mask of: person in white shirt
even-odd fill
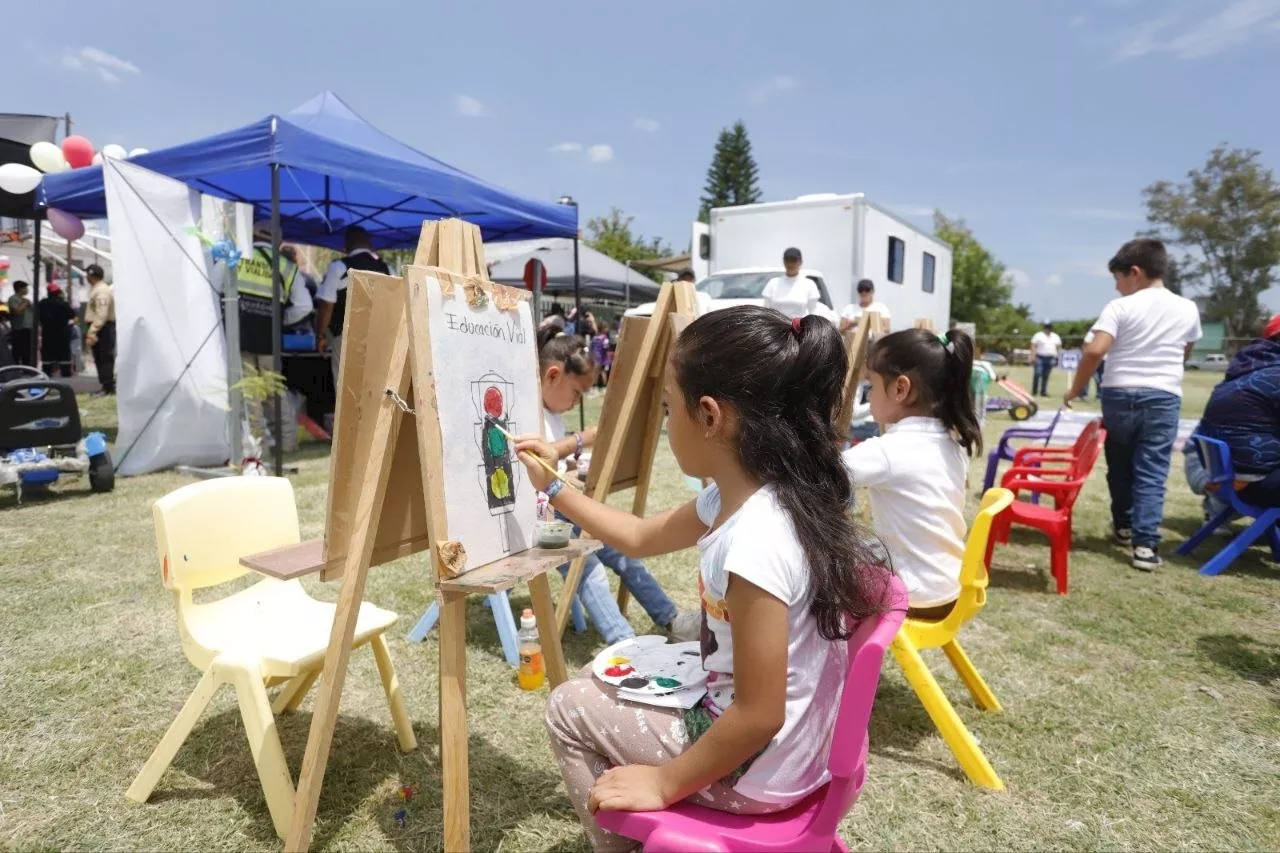
[[[972,338],[956,328],[941,336],[923,329],[906,329],[875,341],[868,356],[868,373],[871,384],[870,403],[874,419],[887,429],[884,435],[858,443],[842,454],[854,487],[868,490],[875,532],[891,555],[893,568],[907,587],[911,617],[942,620],[951,610],[960,593],[960,576],[967,527],[963,515],[968,459],[981,453],[982,435],[969,386],[974,354]]]
[[[847,638],[859,621],[890,608],[891,577],[878,550],[846,512],[853,491],[839,455],[831,415],[841,395],[848,357],[834,324],[810,315],[789,321],[760,305],[707,313],[687,326],[675,344],[663,387],[672,452],[684,473],[714,481],[697,499],[647,520],[598,502],[553,480],[532,456],[554,463],[557,453],[539,437],[521,437],[515,446],[535,488],[544,490],[557,510],[626,554],[653,555],[698,547],[701,612],[700,652],[690,660],[707,674],[704,694],[686,711],[630,702],[613,685],[587,674],[558,686],[548,700],[546,716],[552,747],[574,806],[595,850],[632,850],[634,843],[603,831],[593,819],[597,810],[659,810],[690,797],[700,807],[747,815],[771,813],[798,804],[828,781],[827,762],[847,665]]]
[[[1049,397],[1048,387],[1049,377],[1061,353],[1062,339],[1054,332],[1052,323],[1047,320],[1043,323],[1042,330],[1033,335],[1030,343],[1034,360],[1033,386],[1032,393],[1039,396]]]
[[[1121,296],[1108,303],[1092,328],[1093,339],[1086,344],[1073,386],[1063,398],[1068,408],[1085,387],[1105,356],[1106,366],[1100,395],[1106,436],[1105,450],[1113,529],[1117,542],[1132,547],[1132,566],[1150,572],[1162,565],[1158,551],[1166,485],[1178,426],[1184,365],[1194,344],[1202,335],[1198,308],[1195,303],[1164,288],[1162,277],[1168,264],[1166,248],[1159,240],[1142,238],[1126,242],[1108,264]]]
[[[845,332],[852,328],[857,322],[864,312],[877,314],[881,322],[881,328],[870,330],[873,335],[891,332],[891,315],[886,305],[875,299],[875,285],[870,279],[861,279],[856,286],[857,301],[846,306],[841,313],[840,332]]]
[[[828,316],[832,310],[821,302],[821,293],[816,283],[810,278],[801,274],[803,259],[799,248],[792,247],[785,250],[783,260],[785,275],[773,278],[765,286],[761,294],[765,307],[777,310],[790,319],[816,314]]]

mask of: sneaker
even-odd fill
[[[696,641],[700,638],[701,626],[701,610],[696,611],[679,611],[668,627],[668,631],[672,639],[678,642]]]
[[[1114,538],[1118,544],[1127,547],[1132,545],[1132,528],[1113,527]]]
[[[1151,572],[1159,569],[1162,565],[1162,561],[1159,555],[1155,549],[1144,546],[1137,546],[1133,548],[1132,565],[1135,569]]]

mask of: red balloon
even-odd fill
[[[88,138],[76,135],[72,135],[65,138],[62,142],[61,147],[64,157],[72,168],[81,168],[91,165],[95,151]]]

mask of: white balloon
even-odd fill
[[[132,158],[149,153],[149,149],[141,147],[138,147],[133,149],[128,152],[128,157]]]
[[[7,163],[0,166],[0,188],[6,192],[16,194],[22,194],[30,192],[38,186],[42,178],[41,172],[31,167],[20,163]]]
[[[122,145],[112,143],[104,146],[101,151],[101,155],[105,158],[120,159],[125,159],[129,156],[126,150]]]
[[[100,151],[94,154],[91,165],[96,166],[100,166],[103,161],[103,155]]]
[[[69,169],[69,165],[59,147],[50,142],[40,141],[31,146],[30,153],[30,159],[35,166],[45,173],[55,173]]]

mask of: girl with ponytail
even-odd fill
[[[654,810],[695,795],[698,805],[743,814],[773,813],[799,802],[827,781],[826,763],[846,667],[844,642],[860,619],[882,610],[890,585],[879,547],[846,514],[853,492],[839,452],[833,417],[842,393],[847,358],[839,335],[832,323],[816,315],[792,320],[769,308],[741,307],[704,314],[685,329],[674,346],[663,387],[671,449],[684,474],[713,481],[694,502],[645,520],[556,486],[531,456],[553,461],[554,451],[538,438],[521,439],[516,447],[536,487],[548,493],[556,509],[608,544],[640,558],[698,546],[702,667],[709,673],[706,696],[688,712],[633,703],[591,675],[567,682],[552,694],[546,715],[553,748],[577,810],[596,850],[630,850],[634,843],[600,830],[591,816],[598,810]]]
[[[966,529],[963,513],[968,460],[981,452],[982,436],[969,385],[975,351],[971,337],[956,329],[941,336],[923,329],[908,329],[875,340],[868,357],[869,399],[873,418],[886,432],[846,450],[843,456],[854,486],[868,489],[875,530],[887,548],[895,570],[907,587],[913,617],[941,619],[952,609],[960,591],[959,581]]]

